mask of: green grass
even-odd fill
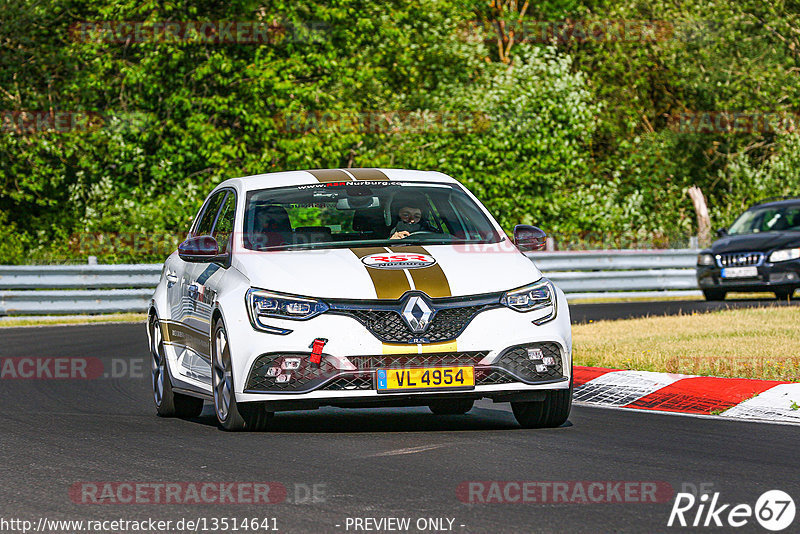
[[[615,321],[600,321],[573,326],[575,365],[688,374],[693,375],[800,381],[800,327],[800,307],[769,307],[763,308],[729,310],[698,314],[643,318]]]
[[[91,316],[69,316],[65,317],[51,316],[44,316],[40,318],[29,318],[19,319],[9,318],[0,320],[0,328],[7,327],[38,326],[76,325],[83,324],[125,322],[139,322],[144,323],[147,318],[146,314],[128,313],[123,314],[115,314]]]

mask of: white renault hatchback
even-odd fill
[[[282,172],[227,180],[213,190],[198,213],[187,238],[167,260],[150,306],[148,324],[155,405],[160,416],[197,416],[205,400],[213,401],[218,422],[227,430],[263,430],[276,411],[318,408],[322,406],[363,407],[428,406],[436,414],[465,414],[479,398],[510,403],[517,421],[524,427],[561,426],[570,414],[572,391],[572,343],[568,307],[563,292],[553,285],[521,251],[542,249],[546,236],[534,226],[516,226],[513,244],[483,205],[457,181],[439,172],[380,169],[349,169]]]

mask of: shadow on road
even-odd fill
[[[296,434],[309,433],[333,433],[337,434],[354,433],[397,432],[475,431],[500,430],[522,430],[510,411],[475,407],[465,415],[449,416],[434,415],[425,407],[409,407],[389,409],[378,408],[368,409],[354,409],[320,408],[319,410],[282,412],[276,414],[267,432]],[[212,406],[207,403],[201,416],[190,421],[200,424],[217,427],[217,423]],[[568,422],[562,428],[572,425]]]

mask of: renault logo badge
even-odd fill
[[[401,314],[404,320],[413,333],[423,333],[428,327],[433,315],[433,311],[430,305],[422,297],[416,296],[409,298],[404,306]]]

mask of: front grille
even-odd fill
[[[376,337],[384,342],[405,343],[410,343],[422,338],[430,342],[439,342],[453,340],[459,335],[479,312],[486,308],[483,304],[482,305],[468,306],[439,309],[434,316],[427,331],[423,333],[414,333],[406,324],[399,312],[392,310],[337,310],[338,313],[352,317],[362,323]]]
[[[369,390],[374,389],[373,378],[372,373],[362,373],[360,374],[356,374],[340,376],[321,388],[324,390]]]
[[[763,252],[740,252],[736,253],[732,253],[718,254],[716,257],[718,266],[723,268],[728,267],[753,266],[758,266],[762,264],[765,256]]]
[[[520,381],[506,371],[492,368],[480,368],[475,370],[475,377],[476,385],[491,385],[511,383]]]

